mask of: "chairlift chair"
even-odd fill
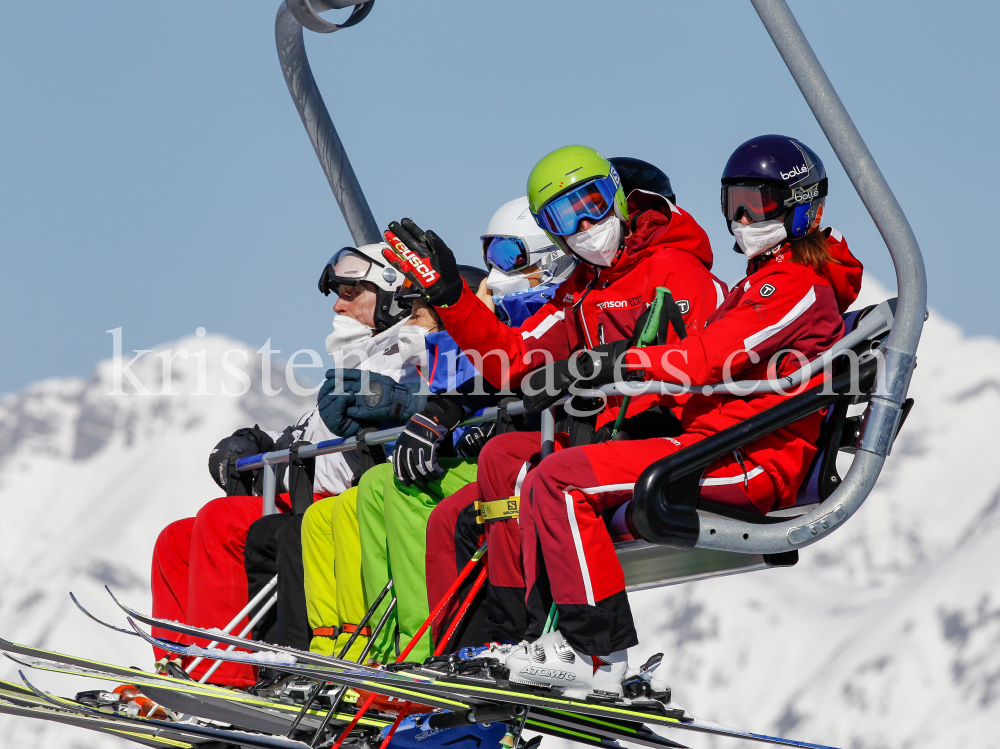
[[[610,531],[621,539],[615,544],[629,591],[796,563],[799,549],[819,540],[840,526],[858,510],[874,486],[895,437],[913,402],[906,397],[926,310],[926,279],[921,253],[907,219],[784,0],[750,0],[883,237],[895,266],[899,298],[844,316],[849,331],[857,330],[863,320],[879,319],[883,322],[851,347],[859,357],[860,395],[848,393],[851,372],[835,369],[832,391],[824,393],[822,386],[802,392],[753,417],[649,466],[637,481],[630,507],[616,514]],[[303,27],[325,34],[355,25],[370,13],[375,0],[357,4],[343,0],[283,0],[275,22],[279,57],[288,87],[355,242],[363,245],[381,240],[376,223],[311,72],[303,40]],[[818,451],[794,506],[759,518],[698,500],[698,482],[704,469],[716,458],[822,408],[829,408],[819,440]],[[353,6],[349,20],[339,25],[322,18],[322,11]],[[242,468],[263,466],[269,474],[278,454],[240,461]],[[842,453],[854,454],[852,463],[844,478],[837,471],[836,458]],[[864,404],[862,416],[848,416],[849,407]],[[630,528],[643,538],[633,538],[621,522],[627,514]],[[337,445],[316,447],[315,455],[341,448]]]

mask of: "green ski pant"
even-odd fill
[[[425,576],[426,530],[429,515],[440,501],[477,478],[477,464],[475,460],[441,458],[439,462],[446,473],[423,488],[415,484],[406,487],[396,481],[390,464],[379,465],[366,472],[359,483],[357,508],[360,528],[364,594],[366,605],[372,603],[391,577],[397,605],[387,625],[376,639],[371,656],[383,663],[393,662],[400,651],[405,648],[429,615]],[[406,659],[410,661],[422,661],[433,653],[432,637],[429,629]],[[380,619],[389,601],[388,597],[371,618],[374,623]],[[395,636],[398,627],[398,651]]]
[[[303,518],[301,533],[305,592],[309,624],[312,630],[324,629],[329,634],[312,636],[310,651],[328,655],[338,655],[351,636],[351,632],[341,632],[335,637],[330,635],[348,625],[355,625],[361,621],[367,611],[361,579],[361,545],[358,526],[357,503],[358,488],[353,487],[338,495],[312,503]],[[358,658],[367,643],[368,637],[359,635],[345,657],[354,661]],[[371,620],[367,626],[373,626],[375,622]]]

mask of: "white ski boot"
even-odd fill
[[[620,698],[624,696],[622,684],[628,672],[627,651],[623,650],[604,656],[590,656],[577,652],[565,639],[558,630],[543,635],[536,641],[515,646],[503,662],[509,671],[509,681],[528,685],[559,688],[565,696],[577,699],[584,699],[589,695],[607,698]]]

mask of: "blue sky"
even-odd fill
[[[112,351],[108,329],[123,326],[125,349],[149,348],[205,327],[258,346],[269,337],[277,350],[321,349],[332,319],[331,300],[317,293],[316,279],[331,253],[351,240],[286,90],[273,47],[275,2],[162,3],[91,0],[85,3],[15,3],[5,8],[0,34],[0,316],[0,394],[47,376],[85,375]],[[505,0],[501,2],[378,0],[367,21],[331,36],[305,32],[314,70],[380,226],[405,214],[442,235],[465,262],[479,262],[478,239],[496,207],[520,194],[533,162],[555,147],[576,142],[654,162],[670,174],[680,202],[707,228],[716,251],[716,273],[730,284],[743,274],[718,207],[718,178],[729,153],[745,139],[767,131],[793,135],[812,145],[826,162],[832,180],[826,215],[879,280],[892,284],[892,266],[880,238],[748,2],[669,2],[665,0]],[[998,261],[994,206],[1000,85],[994,49],[1000,26],[1000,3],[821,3],[796,0],[791,6],[914,226],[928,265],[931,305],[972,333],[1000,335],[994,292]]]

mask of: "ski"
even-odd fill
[[[0,700],[0,713],[37,720],[42,720],[76,727],[128,740],[138,744],[156,749],[194,749],[198,746],[216,740],[190,737],[186,739],[179,734],[172,734],[178,738],[171,738],[170,732],[157,728],[153,729],[145,726],[126,728],[116,721],[85,716],[59,710],[53,707],[28,706]]]
[[[279,736],[222,729],[190,723],[174,723],[146,718],[132,717],[120,714],[103,713],[71,700],[46,693],[40,690],[24,677],[23,673],[19,673],[26,686],[38,697],[61,709],[90,717],[105,718],[124,725],[148,726],[186,737],[226,742],[253,749],[307,749],[308,745],[303,742]]]
[[[682,710],[669,708],[649,700],[639,706],[653,709],[635,709],[633,705],[606,704],[566,698],[552,694],[506,687],[489,677],[474,679],[451,675],[415,664],[413,669],[403,672],[390,673],[331,658],[326,661],[338,669],[337,673],[313,671],[320,678],[348,685],[407,699],[405,691],[424,695],[414,700],[432,704],[431,697],[465,700],[474,705],[486,702],[522,704],[531,707],[541,707],[572,714],[581,714],[621,723],[649,724],[801,749],[836,749],[829,746],[740,730],[685,714]],[[149,625],[201,638],[222,638],[217,633],[173,622],[167,622],[146,616],[126,606],[115,598],[116,603],[131,617]],[[275,645],[271,652],[285,654],[297,659],[302,651]],[[270,650],[267,644],[243,640],[239,645],[258,651]],[[413,680],[404,687],[398,679],[402,673],[412,676]],[[217,657],[227,660],[233,651]],[[158,643],[158,647],[170,648]]]
[[[142,693],[162,706],[177,713],[196,716],[211,721],[230,724],[251,730],[285,733],[301,709],[301,705],[256,696],[234,690],[227,690],[200,684],[147,674],[140,671],[131,671],[126,681],[141,687]],[[16,658],[7,654],[11,659],[22,665],[46,671],[119,682],[125,680],[121,674],[104,672],[91,668],[82,668],[24,656]],[[305,728],[317,728],[328,711],[319,707],[309,711],[300,724]],[[381,729],[392,722],[373,716],[366,716],[360,722],[361,726]],[[333,717],[337,724],[347,724],[354,715],[344,710]]]

